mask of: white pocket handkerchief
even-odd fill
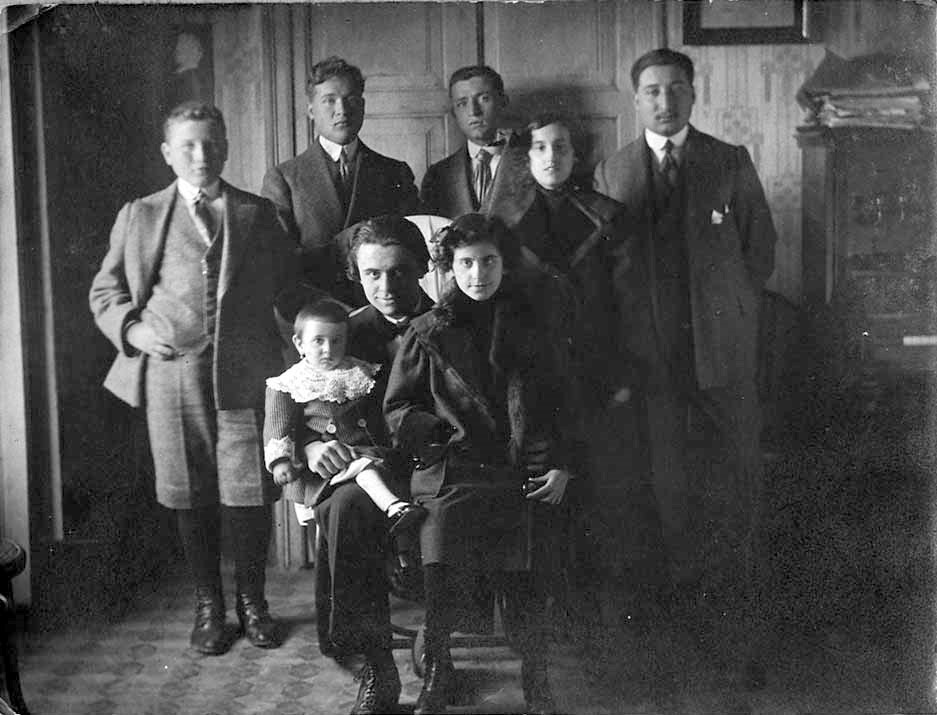
[[[711,224],[716,225],[722,224],[726,216],[729,212],[729,208],[728,205],[725,205],[722,211],[714,209],[711,214]]]

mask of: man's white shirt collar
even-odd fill
[[[678,156],[686,141],[689,131],[689,125],[687,125],[674,135],[669,137],[661,135],[648,129],[645,129],[645,139],[647,144],[654,152],[658,160],[662,160],[664,153],[664,145],[669,140],[676,149]]]
[[[432,304],[428,304],[422,291],[419,299],[411,314],[395,318],[382,314],[380,315],[390,323],[396,326],[409,322],[414,318],[427,311]]]
[[[177,187],[180,194],[186,201],[190,203],[194,202],[199,192],[203,193],[209,201],[213,201],[221,196],[221,184],[220,179],[216,179],[212,184],[201,188],[193,185],[182,178],[178,176],[177,181]]]
[[[468,153],[473,165],[481,151],[487,151],[484,147],[471,141],[467,141]],[[497,154],[492,152],[488,152],[491,156],[490,166],[492,175],[493,176],[501,159],[501,154]]]
[[[358,137],[345,146],[334,142],[319,134],[318,140],[321,146],[331,158],[335,162],[339,161],[341,151],[344,147],[348,162],[353,161],[357,153],[359,142]]]

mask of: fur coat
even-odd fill
[[[384,405],[385,416],[395,444],[411,455],[416,464],[411,483],[413,497],[436,495],[443,483],[462,483],[475,480],[516,480],[518,489],[525,478],[527,449],[534,442],[549,441],[548,468],[566,468],[574,474],[579,470],[578,420],[575,395],[568,389],[569,347],[549,318],[536,308],[536,296],[561,287],[551,285],[563,279],[541,273],[521,281],[506,280],[493,299],[490,347],[485,356],[475,347],[469,325],[463,319],[458,302],[469,300],[456,291],[449,294],[430,312],[414,320],[405,336],[390,374]]]

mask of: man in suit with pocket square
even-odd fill
[[[314,291],[325,292],[353,307],[366,304],[360,288],[345,276],[346,234],[338,235],[360,221],[384,214],[407,215],[416,212],[419,197],[412,172],[406,163],[382,155],[365,145],[358,136],[365,117],[364,79],[360,69],[340,58],[333,56],[313,65],[307,82],[308,114],[314,125],[315,141],[303,154],[268,170],[263,182],[262,195],[272,200],[285,227],[299,241],[304,278],[302,286],[287,291],[278,301],[281,314],[289,322],[298,308]]]
[[[630,245],[617,268],[616,289],[628,353],[642,379],[638,389],[652,474],[678,614],[698,623],[728,612],[727,627],[757,622],[760,561],[756,547],[763,479],[760,447],[761,415],[756,384],[758,317],[761,292],[773,270],[776,235],[766,198],[748,151],[698,131],[689,122],[695,99],[693,61],[684,54],[658,48],[638,58],[631,70],[637,116],[645,128],[642,136],[596,166],[594,177],[597,190],[625,204],[634,223]],[[717,461],[708,469],[697,464],[690,433],[706,433],[705,461]],[[762,679],[756,668],[746,668],[750,681]]]

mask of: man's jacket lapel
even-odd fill
[[[319,227],[315,233],[331,240],[332,236],[344,226],[344,217],[341,201],[326,162],[326,156],[317,139],[308,151],[310,161],[301,163],[299,169],[300,175],[297,186],[315,187],[315,192],[307,192],[305,199],[315,206],[312,211],[307,212],[309,216],[317,218]]]
[[[255,205],[241,200],[238,190],[223,182],[222,189],[225,193],[226,208],[225,212],[222,257],[218,290],[219,299],[223,296],[232,283],[242,262],[245,251],[251,235],[257,209]]]
[[[147,210],[147,215],[135,219],[140,224],[128,228],[138,240],[128,240],[126,244],[125,270],[128,284],[135,305],[140,307],[149,299],[162,258],[172,213],[178,197],[177,185],[175,181],[157,195],[156,199],[149,208],[142,201],[137,204],[139,211]]]

